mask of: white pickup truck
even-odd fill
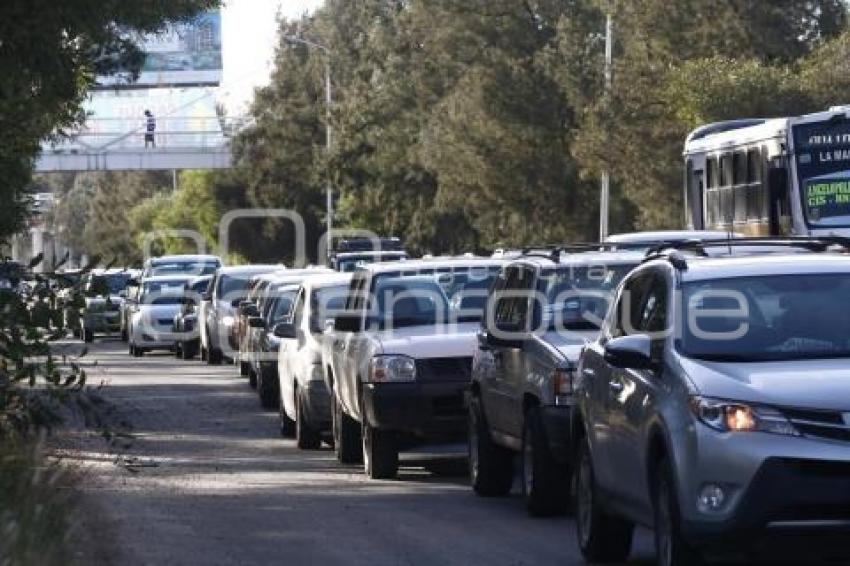
[[[376,479],[393,477],[397,474],[399,449],[425,442],[462,441],[466,432],[464,396],[470,385],[471,365],[481,316],[489,287],[503,262],[499,260],[463,257],[365,265],[354,272],[346,300],[345,310],[326,331],[324,338],[323,363],[326,383],[331,396],[332,427],[337,458],[344,463],[357,463],[362,459],[367,476]]]

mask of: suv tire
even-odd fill
[[[251,369],[250,372],[250,381],[253,381],[258,393],[260,400],[261,407],[265,409],[276,409],[280,401],[280,396],[279,389],[276,382],[276,376],[271,375],[271,370],[264,369],[261,365],[259,373]]]
[[[595,483],[592,459],[587,439],[583,438],[580,444],[576,464],[576,516],[577,536],[582,554],[588,562],[601,563],[621,562],[626,560],[630,552],[635,525],[607,513],[600,504]]]
[[[565,514],[569,508],[570,498],[570,480],[568,467],[554,458],[549,449],[540,409],[532,406],[527,412],[524,420],[521,455],[522,487],[528,511],[532,516],[553,516]]]
[[[469,471],[472,487],[476,494],[487,497],[504,496],[510,492],[513,482],[514,471],[513,466],[513,452],[493,442],[483,412],[480,401],[477,396],[470,397],[468,421],[469,429],[468,441],[469,445]]]
[[[343,464],[357,464],[361,463],[363,454],[360,436],[360,429],[358,423],[344,412],[341,406],[337,401],[334,393],[331,391],[332,415],[332,428],[334,443],[334,450],[338,461]]]
[[[295,392],[296,424],[296,444],[299,449],[310,450],[315,450],[321,448],[321,435],[319,431],[312,427],[310,423],[306,421],[306,412],[304,406],[304,397],[297,388]]]
[[[398,469],[398,449],[394,433],[372,427],[364,421],[362,428],[362,449],[365,474],[371,479],[392,479],[396,477]]]
[[[669,460],[665,459],[658,463],[653,480],[653,503],[655,528],[654,535],[657,559],[657,565],[662,566],[696,566],[702,563],[701,557],[688,545],[681,535],[680,526],[680,518],[673,475]]]
[[[291,438],[295,435],[296,429],[296,424],[286,413],[283,403],[279,400],[278,402],[279,408],[280,432],[282,437],[287,438]]]

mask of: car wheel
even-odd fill
[[[254,380],[254,385],[257,389],[262,408],[267,409],[272,409],[276,408],[280,402],[280,395],[277,376],[273,374],[272,370],[267,369],[261,366],[259,372],[251,371],[251,375]]]
[[[219,365],[222,363],[223,355],[222,351],[218,348],[210,347],[207,352],[207,356],[206,360],[208,365]]]
[[[182,347],[180,342],[175,342],[175,343],[172,349],[175,358],[179,359],[183,359],[183,347]]]
[[[362,447],[364,470],[369,479],[392,479],[396,477],[398,469],[398,449],[394,433],[372,427],[364,420],[362,427]]]
[[[129,343],[128,349],[128,353],[130,356],[134,356],[134,351],[135,349],[132,343]]]
[[[192,360],[197,355],[197,351],[198,347],[195,343],[190,341],[191,342],[183,342],[181,346],[181,350],[183,355],[183,360]]]
[[[592,458],[586,437],[580,444],[576,467],[576,520],[577,534],[581,551],[586,561],[599,563],[622,562],[628,557],[631,548],[634,529],[634,525],[616,517],[610,515],[601,507],[597,493]]]
[[[569,506],[570,484],[568,467],[555,459],[548,448],[540,409],[534,406],[526,414],[523,427],[521,471],[523,493],[529,513],[534,516],[550,516],[561,515],[567,512]]]
[[[128,340],[128,333],[126,329],[126,328],[121,330],[121,341],[123,342],[127,342]]]
[[[343,464],[358,464],[362,462],[363,453],[361,444],[360,433],[360,428],[357,422],[345,413],[332,391],[331,396],[332,429],[334,444],[334,450],[338,461]]]
[[[680,518],[670,462],[666,459],[661,461],[658,465],[653,484],[653,489],[655,529],[654,534],[658,566],[696,566],[702,562],[701,558],[686,542],[681,535],[680,526]]]
[[[92,343],[94,339],[94,334],[92,330],[91,329],[83,328],[82,333],[83,339],[85,343]]]
[[[251,374],[251,364],[247,362],[241,361],[240,360],[239,365],[240,375],[244,377],[249,377]]]
[[[287,438],[292,438],[296,432],[296,426],[295,421],[290,418],[286,413],[283,402],[279,400],[278,404],[279,408],[280,432],[282,437]]]
[[[133,349],[133,356],[139,358],[137,357],[142,357],[144,353],[144,350],[138,346],[134,346]]]
[[[480,400],[474,396],[470,400],[468,415],[468,442],[469,470],[472,487],[476,494],[487,497],[504,496],[510,492],[514,474],[513,463],[514,455],[510,450],[496,444],[492,439],[482,409]]]
[[[298,449],[315,450],[321,448],[321,435],[319,431],[312,427],[310,423],[307,421],[303,395],[297,388],[295,392],[296,424],[296,441]]]

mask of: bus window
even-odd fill
[[[718,168],[717,159],[714,157],[707,159],[707,188],[716,188],[718,185]]]
[[[760,220],[766,217],[765,210],[765,189],[762,170],[761,155],[759,149],[750,149],[747,154],[747,182],[748,186],[747,199],[747,213],[746,215],[748,220]]]
[[[749,188],[746,183],[747,179],[747,166],[746,155],[742,152],[737,152],[732,155],[732,174],[734,209],[734,222],[745,222],[747,218],[747,196]]]
[[[727,153],[721,156],[720,163],[720,186],[728,186],[732,185],[732,170],[731,155]]]

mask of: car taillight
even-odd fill
[[[572,369],[562,368],[557,368],[553,370],[552,379],[553,391],[556,405],[564,405],[569,404],[573,393],[573,377],[574,373]]]

